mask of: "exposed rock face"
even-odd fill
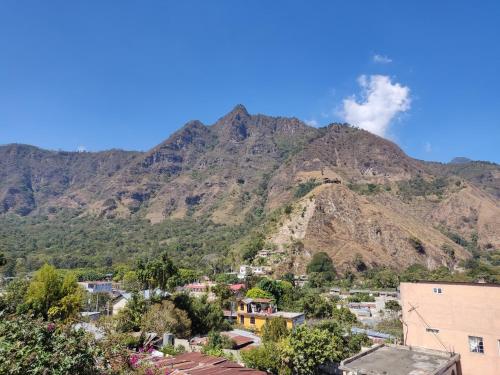
[[[159,145],[144,153],[115,150],[96,153],[53,152],[24,145],[0,146],[0,214],[36,215],[48,213],[57,208],[77,208],[86,214],[108,217],[125,217],[136,215],[147,218],[153,223],[167,219],[207,217],[218,223],[231,225],[245,221],[247,217],[291,204],[295,208],[268,237],[268,241],[280,247],[300,249],[291,255],[298,260],[293,267],[300,267],[311,253],[326,250],[338,264],[350,265],[358,253],[368,265],[391,264],[395,266],[404,266],[417,261],[433,266],[451,263],[450,257],[442,252],[443,243],[454,249],[457,259],[467,256],[462,249],[436,229],[442,226],[468,237],[477,232],[480,244],[500,247],[500,167],[494,163],[472,162],[445,164],[423,162],[410,158],[395,144],[372,134],[346,125],[334,124],[322,129],[310,127],[298,119],[249,114],[243,106],[239,105],[212,125],[205,125],[198,121],[191,121]],[[418,238],[424,243],[425,252],[416,252],[409,238]],[[299,187],[305,189],[303,194],[297,192]]]

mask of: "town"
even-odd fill
[[[236,374],[241,372],[253,374],[388,374],[441,374],[446,375],[497,374],[499,369],[499,348],[500,284],[489,284],[482,280],[471,282],[415,280],[411,269],[399,284],[392,280],[384,284],[358,280],[348,285],[345,280],[332,279],[332,266],[320,252],[309,264],[307,274],[296,276],[288,273],[279,279],[272,278],[268,269],[258,266],[242,265],[237,272],[222,273],[212,276],[202,275],[193,270],[179,268],[164,254],[160,260],[141,261],[136,268],[101,275],[97,272],[68,272],[46,265],[29,277],[4,279],[0,300],[3,316],[28,310],[44,319],[25,324],[46,326],[43,320],[51,322],[48,327],[68,327],[73,334],[85,332],[77,339],[102,349],[100,370],[119,373],[176,374]],[[4,321],[2,329],[14,330],[24,323],[20,318],[13,322]]]

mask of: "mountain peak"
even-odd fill
[[[239,124],[244,120],[250,117],[250,116],[246,108],[241,104],[237,104],[231,111],[221,118],[218,122],[222,123]]]
[[[249,116],[249,114],[246,108],[243,104],[237,104],[229,114],[237,114],[245,116]]]

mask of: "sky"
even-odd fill
[[[333,122],[348,122],[394,141],[413,158],[446,162],[456,156],[500,162],[500,1],[264,1],[188,1],[63,0],[39,1],[0,0],[0,144],[23,143],[50,149],[98,151],[113,148],[148,151],[188,121],[196,119],[210,125],[241,102],[250,113],[297,117],[314,126],[324,126]]]

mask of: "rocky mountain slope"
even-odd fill
[[[166,140],[147,152],[131,152],[116,150],[94,153],[77,153],[48,151],[25,145],[0,146],[0,214],[36,217],[47,220],[64,210],[71,210],[81,217],[94,217],[106,220],[144,218],[153,225],[168,220],[208,220],[218,225],[230,226],[247,224],[250,233],[259,233],[265,238],[262,247],[284,251],[288,256],[275,264],[276,268],[301,270],[313,252],[324,251],[330,254],[339,268],[359,268],[381,265],[401,267],[417,262],[433,267],[444,264],[450,266],[471,255],[457,239],[472,240],[482,249],[500,248],[500,166],[492,163],[467,161],[449,164],[429,163],[410,158],[395,144],[365,131],[345,125],[335,124],[319,129],[308,126],[298,119],[249,114],[243,106],[239,105],[214,124],[207,126],[198,121],[189,122]],[[237,259],[243,233],[241,239],[234,241],[233,254]]]

